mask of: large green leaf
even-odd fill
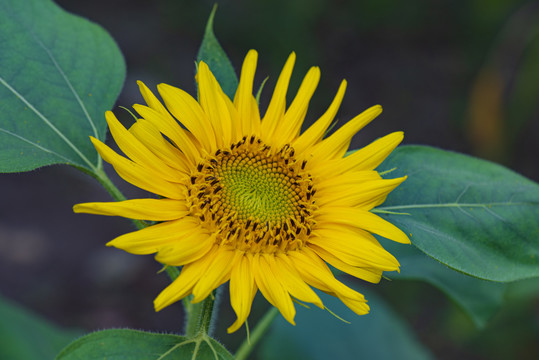
[[[478,328],[483,328],[502,305],[506,287],[504,283],[488,281],[465,275],[451,269],[421,252],[412,245],[405,245],[392,242],[387,242],[382,245],[391,253],[395,255],[401,264],[400,273],[395,272],[386,274],[390,279],[413,280],[424,281],[434,286],[450,297],[471,319]]]
[[[393,177],[408,175],[408,179],[389,195],[385,203],[377,211],[399,212],[404,214],[379,214],[409,234],[412,243],[423,252],[454,269],[479,278],[496,281],[510,281],[539,276],[539,185],[497,164],[460,154],[423,146],[403,146],[394,151],[378,169],[382,171],[396,168],[389,175]]]
[[[233,100],[238,84],[238,80],[234,68],[225,52],[219,43],[213,31],[213,21],[217,8],[216,4],[211,13],[207,23],[202,43],[197,55],[197,62],[204,61],[208,66],[221,86],[225,94]]]
[[[8,302],[0,297],[0,359],[19,360],[28,360],[51,359],[64,347],[80,334],[76,333],[78,332],[61,330],[14,304]]]
[[[361,290],[368,299],[371,311],[368,315],[359,316],[350,311],[340,300],[329,296],[323,298],[324,304],[330,309],[352,323],[348,324],[337,319],[328,312],[317,308],[307,309],[297,306],[297,314],[295,318],[296,326],[291,325],[280,317],[273,323],[270,333],[266,336],[261,348],[260,359],[278,359],[282,360],[295,359],[325,360],[330,359],[372,359],[383,360],[388,359],[411,360],[432,359],[431,354],[413,337],[412,332],[384,301],[373,293]]]
[[[210,359],[214,360],[225,359],[232,359],[232,355],[220,344],[213,339],[199,340],[189,339],[182,336],[167,334],[159,334],[127,329],[112,329],[92,333],[75,341],[68,346],[57,356],[55,360],[162,360],[185,359]]]
[[[101,27],[84,19],[65,12],[50,0],[2,0],[0,4],[0,113],[0,172],[14,172],[31,170],[41,166],[60,163],[68,164],[94,171],[100,164],[97,154],[89,139],[90,135],[101,139],[105,139],[106,127],[104,112],[114,104],[121,89],[125,75],[125,67],[122,55],[113,40]]]

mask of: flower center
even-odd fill
[[[204,226],[213,233],[217,233],[216,241],[221,244],[228,244],[242,251],[272,253],[279,250],[284,251],[296,249],[302,245],[310,234],[314,225],[313,212],[316,208],[313,196],[315,192],[312,182],[312,177],[304,170],[306,161],[298,162],[294,157],[294,149],[287,145],[277,151],[253,136],[233,144],[227,150],[218,150],[197,167],[197,172],[191,176],[188,192],[190,204],[191,214],[200,218]]]

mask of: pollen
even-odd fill
[[[316,208],[312,175],[305,171],[305,160],[299,161],[294,157],[294,149],[287,144],[279,149],[274,149],[255,136],[243,138],[226,149],[219,149],[198,166],[196,172],[191,176],[188,191],[191,214],[198,217],[207,229],[217,233],[216,240],[221,245],[230,245],[239,250],[254,253],[260,252],[269,253],[299,249],[311,233],[315,223],[312,214]]]

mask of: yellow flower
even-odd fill
[[[352,137],[382,111],[380,106],[371,107],[345,124],[328,137],[324,136],[342,101],[346,86],[343,80],[335,98],[325,113],[301,135],[300,129],[320,76],[319,67],[310,68],[290,106],[286,110],[286,94],[295,59],[294,52],[290,55],[280,75],[265,115],[262,119],[252,90],[258,54],[251,49],[243,64],[239,85],[233,101],[226,96],[207,65],[201,62],[198,68],[199,101],[177,88],[164,84],[157,85],[165,107],[144,84],[139,82],[140,90],[148,106],[133,105],[141,118],[127,131],[110,111],[105,114],[113,138],[126,157],[119,155],[96,138],[91,139],[99,154],[112,165],[121,177],[135,186],[156,194],[160,198],[136,199],[119,202],[77,204],[74,212],[118,216],[160,222],[147,228],[120,236],[107,244],[134,254],[156,254],[155,259],[165,265],[182,266],[181,273],[153,302],[157,311],[191,294],[195,303],[201,301],[223,283],[230,281],[230,301],[238,318],[227,331],[234,332],[247,320],[257,290],[294,325],[295,308],[292,299],[324,307],[313,287],[337,297],[358,315],[370,311],[364,296],[336,280],[327,264],[358,278],[375,283],[379,282],[383,271],[399,270],[399,262],[382,247],[371,233],[402,243],[409,243],[407,236],[395,226],[369,211],[384,202],[387,195],[406,178],[384,179],[374,170],[402,140],[403,132],[392,133],[345,157]]]

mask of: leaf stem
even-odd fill
[[[99,168],[90,174],[96,178],[97,180],[105,189],[111,196],[114,200],[119,201],[123,201],[127,199],[123,194],[112,182],[105,172],[103,168]],[[140,220],[131,219],[133,223],[139,230],[148,226],[148,224]]]
[[[122,201],[126,200],[126,198],[120,191],[112,182],[105,172],[102,168],[98,170],[93,174],[95,177],[103,187],[107,190],[114,200],[118,201]]]
[[[202,334],[207,334],[209,333],[213,311],[214,302],[215,302],[213,294],[212,294],[202,301],[202,302],[194,304],[190,303],[188,310],[186,307],[186,312],[187,318],[185,335],[190,338],[196,337]]]
[[[171,280],[172,281],[173,281],[179,276],[180,272],[177,266],[166,266],[165,270]]]
[[[252,332],[250,338],[250,342],[246,339],[241,345],[235,355],[235,360],[242,360],[247,359],[248,356],[265,333],[278,313],[278,308],[272,307],[264,316],[258,323],[255,328]]]

